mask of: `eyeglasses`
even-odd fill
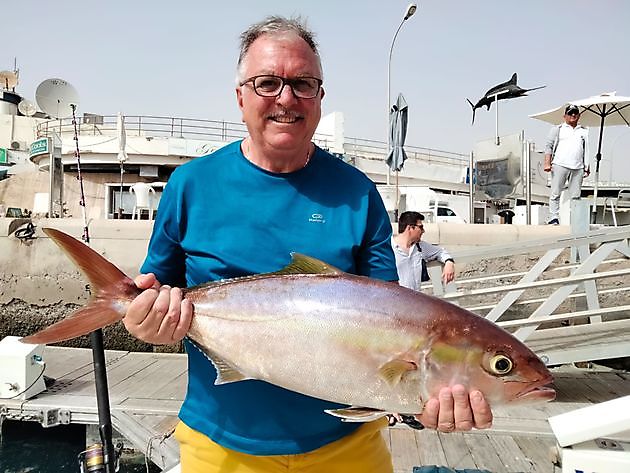
[[[418,227],[417,228],[423,229],[424,228],[423,224],[409,224],[410,227],[414,228]]]
[[[573,111],[566,114],[569,116],[579,116],[580,114],[580,113],[576,111]]]
[[[259,75],[247,79],[240,84],[242,86],[246,84],[251,83],[256,94],[262,97],[279,97],[287,84],[291,89],[295,97],[307,99],[315,98],[319,93],[323,80],[312,77],[300,77],[290,79],[272,75]]]

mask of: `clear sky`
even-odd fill
[[[2,40],[0,50],[0,70],[12,69],[15,56],[20,73],[18,92],[33,101],[37,84],[54,76],[70,82],[80,93],[79,113],[174,116],[239,121],[241,116],[235,102],[234,81],[240,31],[269,14],[302,15],[317,35],[324,66],[324,113],[339,111],[344,113],[346,136],[385,140],[387,129],[387,77],[389,48],[409,2],[399,0],[221,1],[181,0],[168,2],[156,0],[63,1],[3,0]],[[518,84],[524,88],[547,85],[530,96],[499,102],[499,134],[524,133],[541,148],[550,125],[531,119],[527,115],[559,106],[565,102],[611,91],[630,97],[630,2],[625,0],[531,0],[524,1],[476,0],[434,0],[420,3],[416,14],[404,24],[396,40],[391,65],[391,99],[402,91],[410,107],[407,144],[468,153],[477,141],[493,138],[495,131],[495,111],[477,110],[475,124],[471,126],[471,109],[465,98],[475,102],[491,87],[518,73]],[[630,127],[612,127],[605,129],[601,178],[630,181]],[[591,129],[591,140],[596,143],[597,133]]]

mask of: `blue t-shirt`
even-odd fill
[[[196,285],[210,281],[279,270],[290,262],[290,252],[297,252],[318,258],[347,272],[387,280],[397,280],[395,261],[390,242],[391,226],[382,201],[373,183],[358,170],[318,148],[305,168],[291,173],[272,173],[258,167],[242,156],[240,141],[177,168],[168,181],[161,199],[146,259],[141,269],[142,273],[153,272],[161,283],[182,287]],[[313,450],[338,439],[355,430],[359,424],[345,423],[323,411],[342,406],[283,389],[262,381],[250,380],[215,386],[216,373],[212,363],[186,338],[189,365],[187,394],[179,418],[187,425],[226,447],[250,454],[263,455],[297,454]]]

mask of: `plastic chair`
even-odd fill
[[[155,196],[155,190],[149,185],[143,182],[138,182],[133,185],[130,188],[131,193],[135,195],[135,203],[132,212],[132,219],[135,219],[137,214],[139,221],[141,218],[141,214],[144,209],[148,210],[149,220],[152,220],[154,211],[153,206],[153,200]]]

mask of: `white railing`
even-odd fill
[[[630,226],[595,229],[580,235],[567,236],[557,239],[548,239],[455,252],[454,257],[458,264],[469,268],[501,266],[492,263],[499,261],[503,264],[515,258],[532,263],[527,271],[499,271],[472,278],[460,278],[445,287],[440,282],[441,267],[435,264],[428,265],[434,294],[474,311],[512,332],[536,351],[547,364],[556,364],[630,356],[630,249],[628,245]],[[576,260],[567,264],[566,259]]]

